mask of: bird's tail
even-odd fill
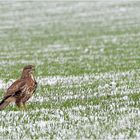
[[[13,97],[9,96],[5,98],[0,102],[0,110],[2,110],[8,105],[10,105],[8,104],[12,101]]]

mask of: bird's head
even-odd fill
[[[26,77],[34,73],[35,69],[35,66],[33,65],[28,65],[23,68],[22,77]]]
[[[35,71],[35,66],[33,65],[28,65],[24,67],[23,70],[23,71],[32,72],[30,71]]]

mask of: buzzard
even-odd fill
[[[22,107],[26,108],[25,104],[33,94],[35,91],[37,87],[37,83],[34,77],[34,75],[35,67],[33,65],[29,65],[24,67],[22,73],[21,78],[15,81],[7,90],[2,101],[0,103],[0,110],[2,110],[8,105],[12,102],[16,102],[15,103],[18,107]]]

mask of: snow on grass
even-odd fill
[[[58,91],[57,90],[55,91],[54,89],[53,94],[56,96],[49,97],[48,90],[44,91],[44,95],[47,97],[42,97],[42,94],[36,93],[36,96],[32,96],[34,97],[30,100],[33,102],[46,102],[50,100],[63,101],[70,99],[81,99],[94,97],[98,96],[98,97],[102,96],[113,95],[117,95],[119,91],[120,95],[124,95],[123,99],[126,100],[128,99],[127,95],[134,93],[132,92],[138,93],[140,90],[139,86],[140,82],[138,78],[137,79],[136,81],[133,81],[136,75],[134,71],[129,71],[127,72],[112,73],[96,74],[89,75],[71,76],[58,76],[50,77],[52,76],[44,77],[39,77],[37,78],[38,86],[39,90],[42,85],[46,90],[49,87],[47,86],[55,87],[59,86],[59,88],[63,90],[60,91],[63,92],[65,91],[65,95],[64,93],[57,94]],[[2,80],[0,82],[0,88],[4,90],[10,86],[15,80],[12,79],[7,82],[7,83]],[[72,89],[71,91],[72,88],[77,88],[79,89],[83,87],[81,86],[88,86],[86,87],[88,88],[83,91],[79,91],[75,93]],[[135,84],[135,86],[131,86],[131,84]],[[129,82],[129,83],[126,82],[130,81]],[[86,94],[83,93],[86,92]]]
[[[139,23],[140,19],[139,4],[137,1],[126,0],[108,1],[80,2],[70,2],[24,1],[8,1],[0,1],[0,35],[1,39],[0,44],[0,86],[1,98],[4,92],[15,80],[19,75],[19,69],[25,65],[31,63],[35,64],[37,72],[36,74],[38,85],[38,89],[27,105],[28,111],[21,111],[13,105],[11,105],[1,112],[0,131],[0,138],[5,139],[95,139],[121,139],[140,138],[139,115],[139,104],[140,80],[139,58],[140,54],[139,45],[140,28]]]

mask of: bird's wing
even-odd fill
[[[11,96],[17,93],[20,93],[23,89],[26,84],[27,83],[23,80],[16,80],[7,90],[7,92],[5,94],[4,98],[5,98],[9,96]]]

